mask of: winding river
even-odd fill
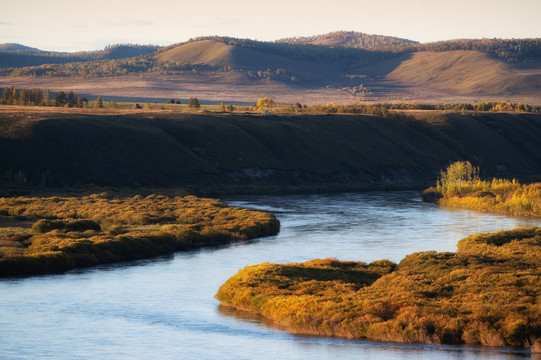
[[[325,359],[522,359],[531,357],[525,351],[465,346],[435,346],[392,344],[290,335],[261,321],[222,307],[213,297],[220,285],[244,266],[264,262],[300,262],[315,258],[335,257],[340,259],[370,261],[386,258],[397,262],[409,253],[426,250],[454,251],[458,240],[471,234],[528,226],[541,225],[541,221],[468,211],[439,209],[434,205],[421,202],[416,192],[372,192],[322,195],[248,196],[225,199],[231,205],[274,211],[281,222],[281,232],[275,236],[218,248],[182,253],[153,259],[71,271],[65,274],[0,280],[0,359]]]

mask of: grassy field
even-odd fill
[[[105,192],[82,196],[45,196],[0,198],[0,276],[21,276],[64,271],[72,268],[151,257],[176,251],[219,245],[275,234],[279,231],[279,223],[272,214],[230,207],[218,200],[189,196],[139,195],[128,197]]]
[[[266,263],[247,267],[231,278],[220,288],[216,296],[223,304],[259,315],[291,333],[408,343],[454,344],[479,344],[489,346],[510,346],[530,348],[532,352],[541,352],[541,311],[538,303],[541,292],[541,263],[539,256],[541,249],[541,228],[532,228],[471,236],[460,241],[456,253],[419,252],[409,255],[398,264],[383,260],[370,263],[340,261],[335,259],[312,260],[304,263],[276,264]]]

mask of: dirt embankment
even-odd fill
[[[386,118],[364,115],[341,115],[263,116],[251,114],[187,114],[162,112],[138,114],[126,112],[96,114],[67,112],[62,113],[2,112],[0,116],[0,176],[2,182],[51,186],[86,184],[121,186],[196,186],[200,188],[229,187],[250,188],[350,188],[423,185],[434,182],[440,171],[454,161],[469,160],[483,168],[483,176],[533,178],[541,176],[541,114],[486,113],[465,115],[433,112],[411,118],[403,117]]]

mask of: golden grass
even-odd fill
[[[244,240],[276,233],[279,229],[279,223],[273,215],[268,213],[229,207],[219,200],[199,198],[192,196],[171,196],[157,195],[125,197],[116,197],[107,193],[76,197],[65,197],[61,196],[0,198],[0,215],[7,218],[32,219],[36,221],[32,228],[12,226],[0,229],[0,276],[12,276],[64,271],[71,268],[154,256],[180,250],[223,244],[238,240]]]
[[[385,260],[367,264],[360,262],[341,262],[335,259],[315,260],[300,264],[263,264],[247,267],[231,278],[220,288],[216,296],[224,305],[259,314],[293,333],[408,343],[467,343],[491,346],[524,346],[538,352],[541,329],[541,310],[538,299],[541,295],[541,228],[532,228],[471,236],[460,241],[457,253],[438,253],[433,251],[410,254],[397,265]]]
[[[524,185],[515,180],[494,179],[491,181],[483,181],[479,180],[459,187],[448,193],[438,200],[438,203],[443,206],[476,210],[521,216],[541,217],[541,183],[537,183]]]

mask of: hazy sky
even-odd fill
[[[268,1],[228,0],[152,0],[148,1],[102,0],[83,1],[35,0],[14,1],[0,0],[0,43],[13,42],[46,50],[72,51],[101,49],[107,44],[130,43],[167,45],[187,40],[192,37],[211,35],[221,35],[262,40],[275,40],[283,37],[312,35],[341,30],[396,36],[424,42],[462,38],[512,38],[541,37],[541,0],[333,0],[329,1],[309,0],[274,0]]]

